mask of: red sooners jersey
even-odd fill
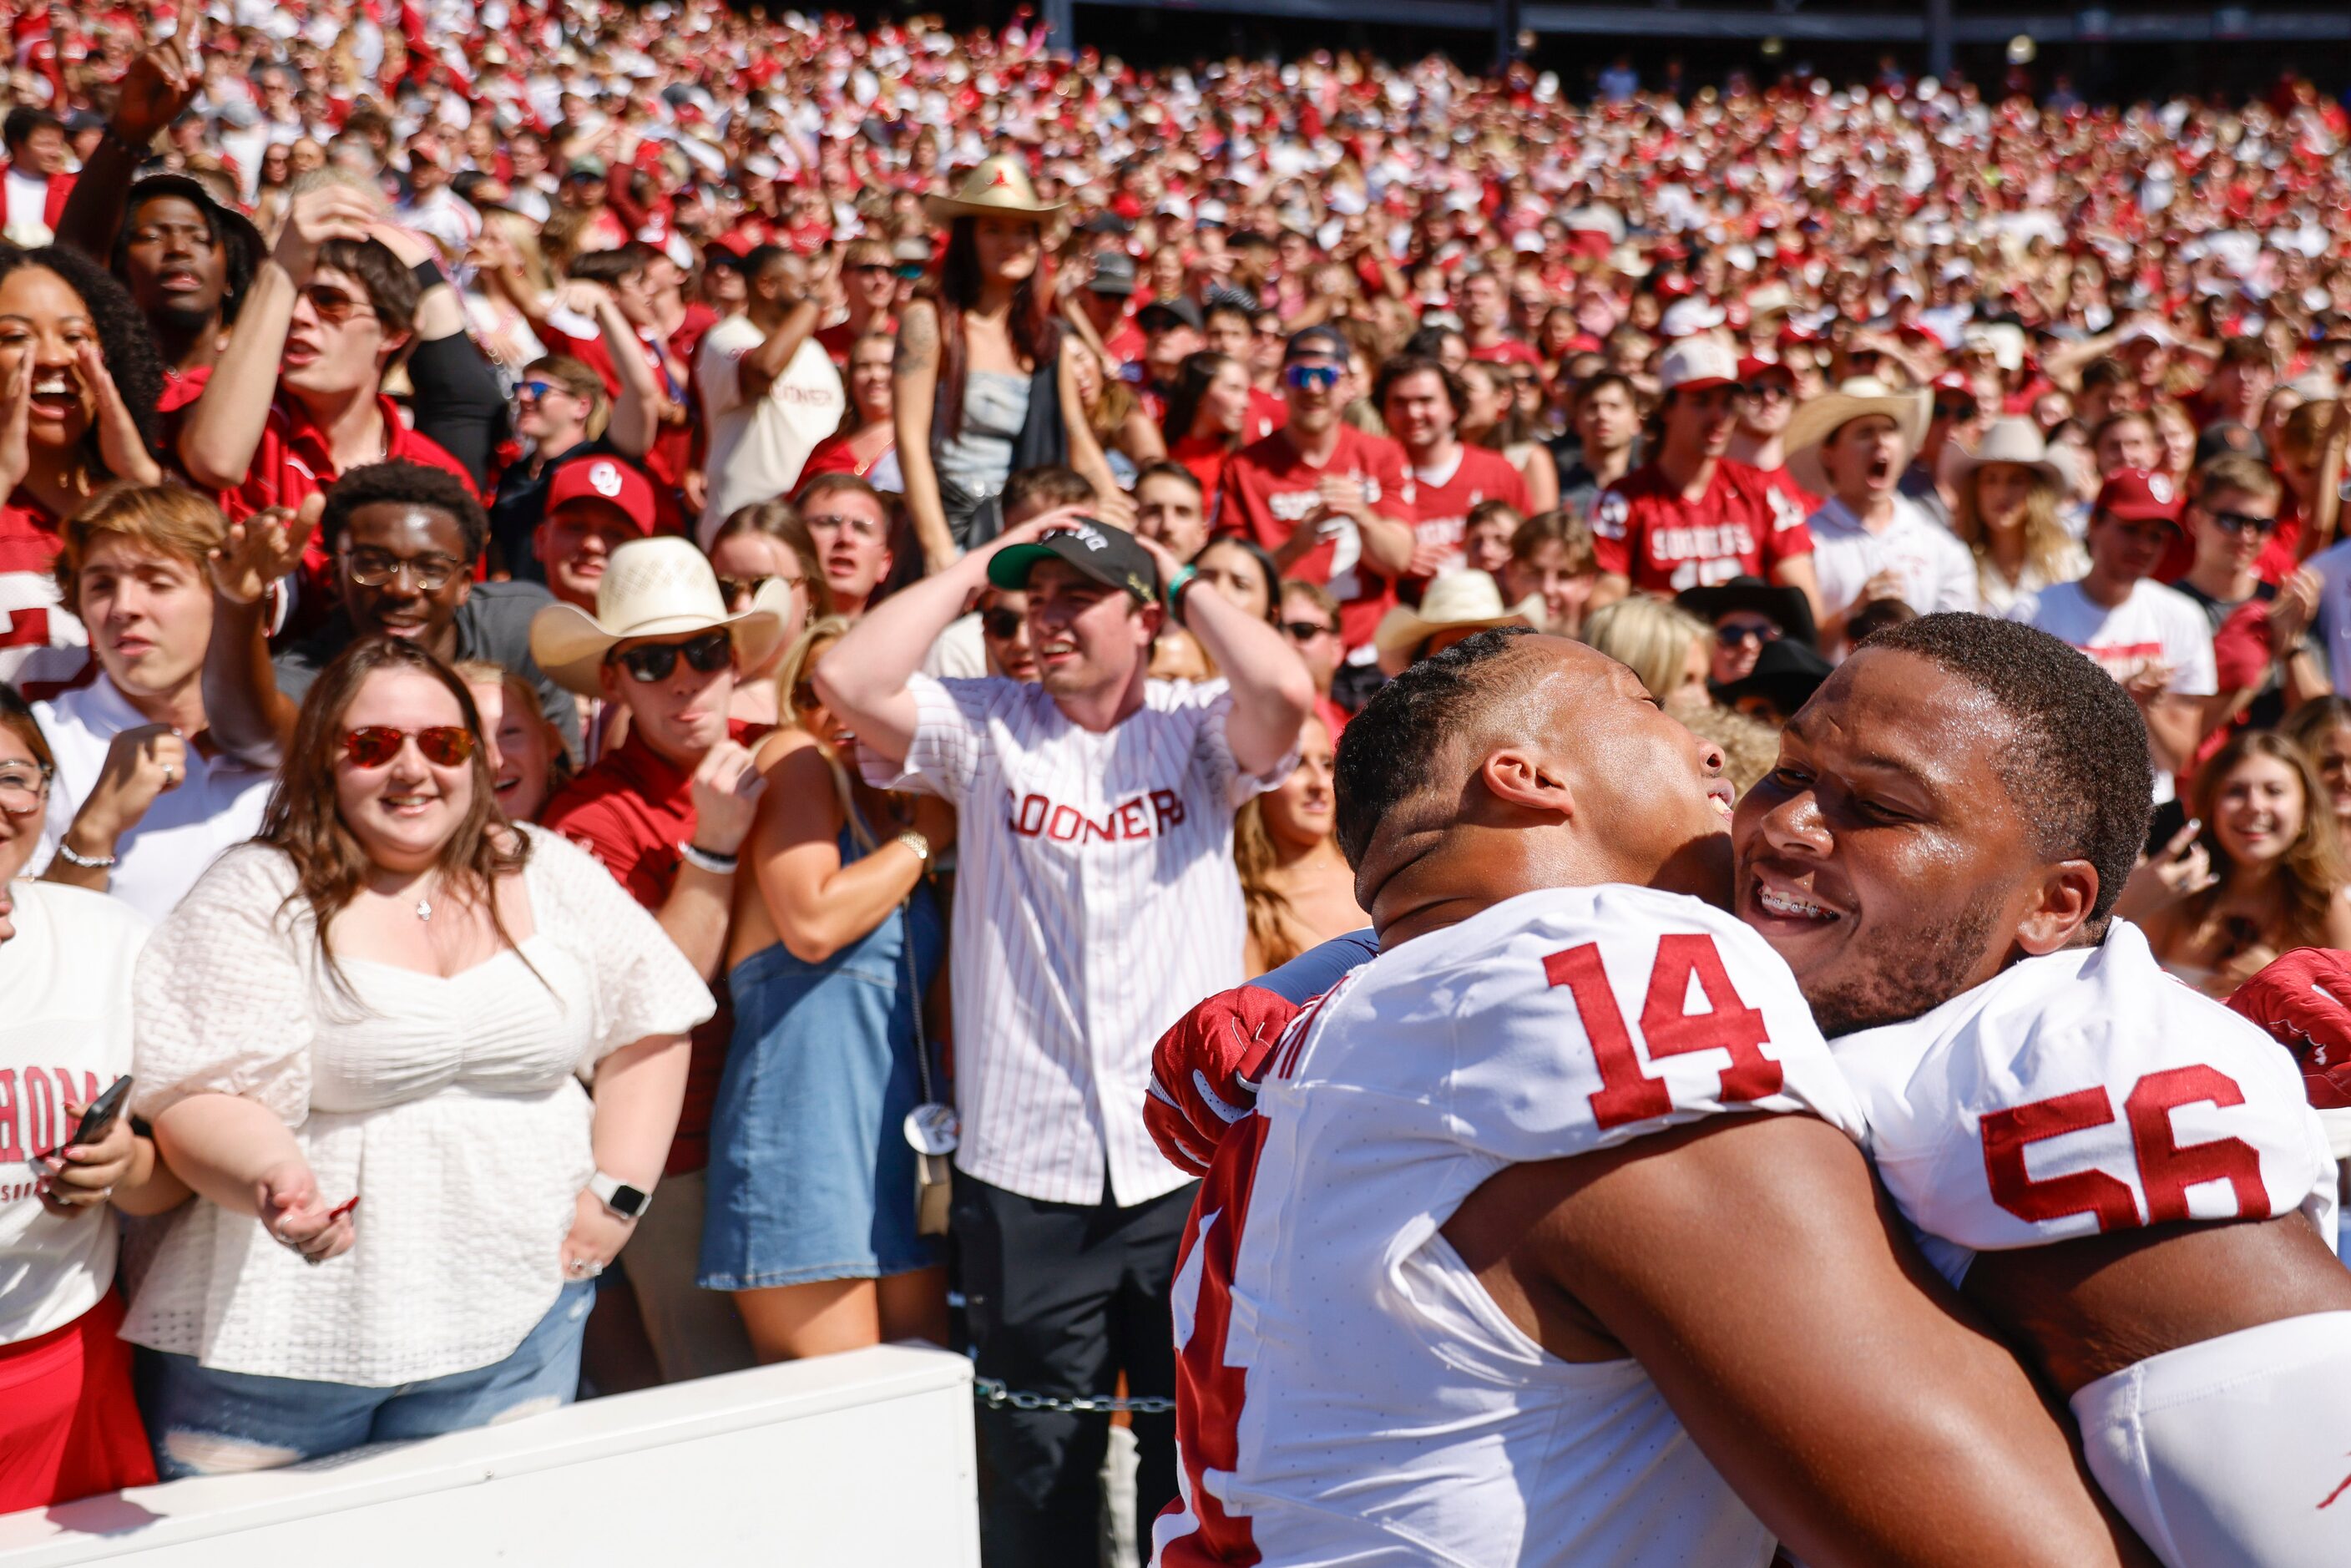
[[[1406,521],[1416,497],[1400,445],[1342,424],[1331,456],[1320,467],[1307,464],[1282,431],[1243,447],[1226,465],[1215,518],[1217,533],[1244,535],[1269,551],[1276,551],[1320,505],[1318,487],[1324,476],[1354,478],[1364,486],[1368,504],[1376,514]],[[1288,569],[1287,575],[1325,584],[1340,603],[1342,640],[1350,650],[1368,644],[1384,612],[1394,604],[1393,583],[1363,559],[1360,534],[1353,521],[1340,518],[1332,536],[1307,551]]]
[[[2138,928],[2116,919],[2102,946],[2029,958],[1914,1020],[1846,1034],[1831,1044],[1837,1064],[1864,1104],[1872,1161],[1935,1266],[1956,1284],[1979,1250],[2021,1248],[2171,1221],[2266,1218],[2301,1208],[2333,1246],[2335,1231],[2335,1166],[2293,1057],[2250,1022],[2162,972]]]
[[[1257,1108],[1224,1135],[1188,1220],[1174,1289],[1180,1496],[1155,1523],[1155,1563],[1164,1568],[1227,1563],[1681,1568],[1691,1563],[1761,1568],[1773,1552],[1769,1534],[1696,1448],[1637,1361],[1569,1365],[1550,1355],[1502,1314],[1440,1232],[1466,1197],[1506,1166],[1595,1151],[1716,1114],[1814,1113],[1858,1139],[1861,1120],[1784,963],[1738,921],[1691,898],[1614,885],[1529,893],[1370,960],[1298,1015],[1267,1059]]]
[[[1519,471],[1499,452],[1466,444],[1459,447],[1456,465],[1440,480],[1431,469],[1416,468],[1412,473],[1414,495],[1408,508],[1417,548],[1433,548],[1447,552],[1434,572],[1455,570],[1467,564],[1462,546],[1468,514],[1485,501],[1497,500],[1507,503],[1524,517],[1529,507],[1525,484]]]
[[[1667,595],[1746,575],[1768,577],[1782,560],[1810,554],[1813,546],[1801,514],[1788,515],[1761,472],[1728,460],[1719,462],[1704,495],[1691,501],[1651,463],[1634,471],[1596,498],[1592,521],[1595,562],[1603,573],[1626,577],[1635,589]]]

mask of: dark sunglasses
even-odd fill
[[[926,268],[924,264],[914,263],[897,264],[891,269],[898,279],[909,281],[919,281],[925,275]]]
[[[709,675],[729,666],[733,654],[731,635],[724,631],[711,631],[682,643],[658,643],[643,645],[612,654],[612,658],[639,684],[653,684],[670,678],[681,655],[695,671]]]
[[[1760,644],[1778,641],[1783,634],[1779,628],[1767,625],[1726,622],[1715,628],[1715,637],[1718,643],[1725,649],[1741,647],[1751,642]]]
[[[723,598],[730,604],[738,600],[754,596],[768,583],[778,580],[779,573],[747,577],[717,576],[716,580]],[[796,588],[804,580],[798,578],[781,579]]]
[[[1297,363],[1284,367],[1285,382],[1291,388],[1302,390],[1328,390],[1335,386],[1343,374],[1342,369],[1336,365]]]
[[[994,641],[1008,641],[1018,635],[1024,624],[1024,617],[1017,612],[1000,606],[988,609],[982,613],[981,627],[984,636]]]
[[[532,380],[521,383],[517,393],[521,400],[536,401],[554,392],[569,392],[569,389],[562,384],[542,380]]]
[[[1978,404],[1972,401],[1953,401],[1937,400],[1932,406],[1934,418],[1964,422],[1974,419],[1978,413]]]
[[[821,700],[810,683],[803,682],[794,686],[789,696],[790,706],[796,711],[803,713],[811,712],[822,706]]]
[[[1335,629],[1327,623],[1316,621],[1293,620],[1281,622],[1280,628],[1292,641],[1304,642],[1320,636],[1332,633]]]
[[[1759,402],[1792,399],[1794,394],[1792,386],[1783,381],[1767,380],[1744,384],[1744,392],[1749,399]]]
[[[2277,518],[2259,517],[2233,511],[2216,511],[2210,514],[2213,524],[2227,535],[2235,536],[2249,532],[2260,535],[2273,533],[2277,526]]]
[[[893,263],[870,262],[851,267],[848,270],[857,274],[893,273],[896,269]]]
[[[388,726],[368,726],[347,731],[342,739],[343,755],[353,766],[366,770],[388,767],[399,755],[406,739],[413,735],[424,759],[434,767],[454,768],[465,763],[472,754],[476,739],[472,730],[461,726],[434,726],[409,731]]]
[[[347,322],[364,310],[371,317],[374,313],[365,301],[342,290],[316,283],[304,287],[300,293],[309,303],[315,314],[324,322],[337,324]]]

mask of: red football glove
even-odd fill
[[[2241,985],[2228,999],[2227,1006],[2260,1026],[2293,1053],[2304,1074],[2306,1096],[2313,1106],[2324,1110],[2351,1107],[2351,953],[2308,946],[2285,953]]]
[[[1251,984],[1214,996],[1196,1006],[1165,1032],[1154,1049],[1152,1079],[1144,1110],[1146,1126],[1165,1158],[1195,1176],[1204,1175],[1228,1127],[1252,1111],[1264,1061],[1299,1008],[1277,993]]]

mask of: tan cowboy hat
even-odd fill
[[[1411,662],[1415,651],[1434,635],[1447,631],[1481,630],[1508,625],[1534,626],[1540,618],[1542,603],[1540,595],[1531,595],[1514,606],[1504,606],[1498,585],[1490,575],[1481,570],[1462,570],[1437,574],[1427,585],[1417,610],[1401,605],[1387,612],[1375,629],[1374,640],[1384,673],[1397,674]]]
[[[600,696],[599,671],[610,650],[625,639],[674,636],[721,628],[728,629],[736,644],[738,669],[757,670],[774,654],[785,632],[782,615],[764,598],[744,612],[729,615],[709,561],[691,541],[674,535],[626,541],[613,550],[599,588],[597,614],[592,618],[575,606],[559,603],[541,608],[532,618],[528,640],[533,659],[559,685],[580,695]]]
[[[1881,414],[1893,419],[1910,454],[1915,455],[1925,435],[1931,417],[1931,394],[1926,388],[1899,392],[1872,376],[1849,379],[1834,391],[1799,404],[1790,421],[1784,438],[1788,471],[1800,486],[1818,495],[1828,495],[1834,489],[1821,463],[1820,447],[1838,428],[1858,418]]]
[[[986,159],[974,168],[952,195],[932,195],[925,197],[925,213],[932,221],[944,225],[957,217],[996,215],[1025,216],[1040,219],[1061,211],[1066,203],[1041,203],[1024,162],[1013,154],[996,154]]]
[[[1956,442],[1949,444],[1940,465],[1940,478],[1951,486],[1959,486],[1980,466],[2005,462],[2025,467],[2062,495],[2069,493],[2073,483],[2065,465],[2050,454],[2038,425],[2031,418],[2011,416],[1992,423],[1972,453],[1960,448]]]

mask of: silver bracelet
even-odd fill
[[[733,854],[720,855],[701,849],[689,841],[680,841],[676,847],[683,861],[714,875],[730,875],[738,868],[738,857]]]
[[[57,844],[57,853],[69,863],[80,868],[102,870],[113,868],[118,864],[118,857],[114,855],[96,856],[86,856],[76,852],[66,838],[61,836]]]

